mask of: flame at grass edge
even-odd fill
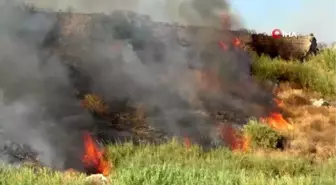
[[[84,167],[88,169],[93,169],[97,172],[95,173],[100,173],[106,176],[109,174],[110,170],[110,166],[107,160],[105,160],[104,156],[104,152],[100,149],[94,141],[89,132],[85,132],[84,135],[84,154],[82,160],[83,164],[84,162]]]

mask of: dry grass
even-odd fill
[[[310,57],[308,61],[304,63],[300,63],[296,61],[292,61],[286,62],[280,59],[271,59],[266,56],[256,57],[252,67],[253,75],[259,80],[264,81],[269,80],[274,82],[281,83],[279,88],[276,89],[277,98],[281,100],[279,106],[284,117],[294,126],[294,130],[281,132],[287,139],[287,144],[284,152],[274,151],[260,151],[259,153],[263,155],[282,155],[307,157],[314,161],[322,161],[335,155],[336,120],[335,116],[336,110],[335,106],[324,107],[317,107],[312,104],[311,99],[327,98],[335,102],[335,81],[335,66],[336,52],[330,49],[322,50],[317,56]]]
[[[102,97],[95,94],[86,94],[81,101],[82,107],[89,111],[94,115],[108,122],[112,127],[112,124],[114,128],[126,130],[130,132],[135,136],[147,140],[155,140],[154,135],[154,130],[152,130],[147,122],[144,107],[140,104],[133,107],[129,107],[124,110],[123,109],[124,104],[120,105],[107,104]]]
[[[293,155],[307,156],[315,160],[320,160],[335,156],[336,152],[335,148],[336,128],[336,121],[335,117],[336,109],[334,106],[327,106],[317,107],[312,105],[310,99],[313,98],[319,98],[318,94],[305,91],[287,83],[285,84],[281,84],[278,93],[278,98],[284,102],[280,106],[285,117],[294,125],[294,129],[290,132],[284,133],[289,140],[289,145],[286,151]]]
[[[101,115],[103,115],[107,114],[108,110],[109,109],[107,105],[98,95],[92,94],[86,94],[81,102],[82,102],[82,106],[86,109],[92,112],[95,112]]]

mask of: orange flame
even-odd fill
[[[188,149],[192,148],[191,147],[191,143],[190,138],[186,136],[185,138],[184,136],[184,146]]]
[[[294,127],[291,124],[286,121],[280,113],[271,113],[271,115],[269,117],[265,118],[261,118],[261,121],[269,124],[269,126],[277,130],[293,129],[292,128]]]
[[[109,174],[110,170],[110,168],[108,163],[109,162],[104,159],[104,152],[99,149],[99,148],[94,141],[91,136],[88,132],[85,132],[84,137],[84,152],[85,152],[82,160],[86,169],[94,171],[94,173],[100,173],[106,176]]]
[[[219,41],[218,43],[220,48],[224,51],[227,51],[229,47],[230,46],[223,41]],[[237,47],[241,47],[241,42],[239,38],[235,37],[232,41],[232,46]]]
[[[233,41],[233,45],[237,47],[240,46],[241,42],[239,38],[236,37]]]
[[[222,125],[224,126],[220,126],[219,130],[221,139],[225,142],[229,144],[230,149],[234,151],[242,151],[244,152],[248,150],[250,145],[250,138],[247,136],[241,134],[235,130],[232,126],[228,125]]]

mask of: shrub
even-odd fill
[[[279,134],[279,133],[272,129],[268,126],[259,122],[255,119],[252,119],[244,126],[243,131],[244,135],[248,136],[250,139],[250,143],[252,148],[268,148],[275,149],[284,137]]]

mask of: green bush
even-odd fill
[[[325,96],[330,97],[336,95],[336,80],[335,82],[336,74],[336,53],[330,49],[326,49],[317,55],[310,58],[307,62],[303,63],[296,61],[285,61],[281,59],[272,59],[267,56],[253,56],[254,60],[252,67],[252,72],[255,77],[261,81],[267,80],[271,80],[276,82],[285,81],[294,82],[301,85],[303,87],[320,93]]]
[[[244,126],[243,130],[244,134],[250,138],[251,147],[254,148],[268,148],[275,149],[284,137],[279,134],[279,133],[272,129],[268,126],[264,124],[259,123],[256,119],[252,119]]]

